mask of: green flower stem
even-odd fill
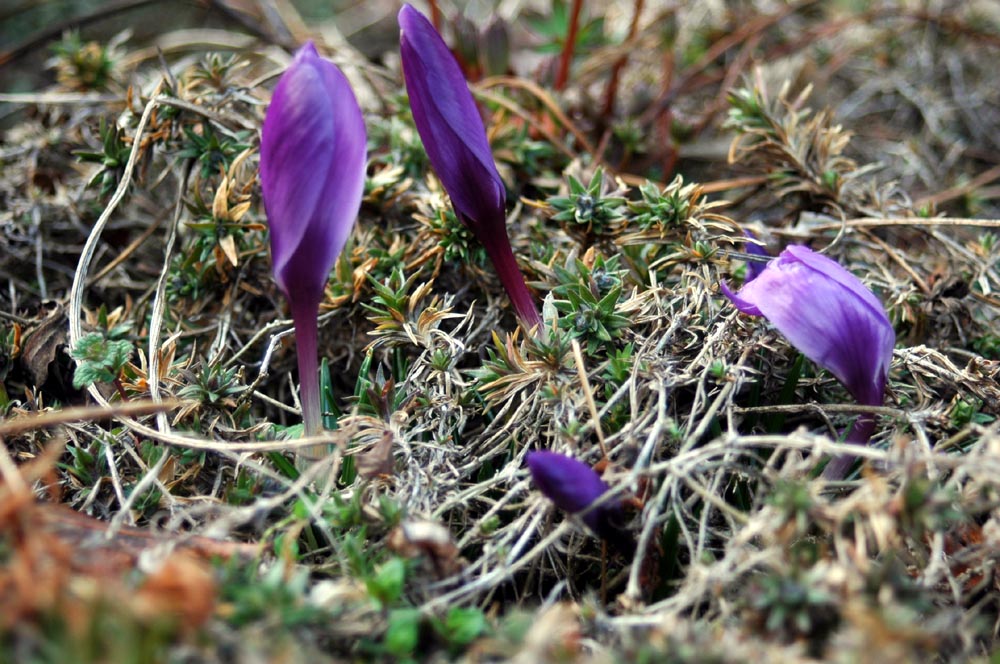
[[[318,320],[319,306],[318,302],[293,303],[291,309],[295,330],[296,348],[299,372],[300,394],[303,414],[304,436],[317,436],[323,431],[319,384],[318,361]],[[315,445],[301,448],[298,453],[300,458],[315,459],[323,456],[329,451],[327,445]]]

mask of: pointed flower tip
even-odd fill
[[[489,242],[492,234],[503,233],[506,241],[504,222],[505,188],[496,168],[481,117],[459,64],[431,22],[421,13],[407,3],[398,13],[403,74],[415,123],[432,165],[449,195],[456,210],[482,243]]]
[[[558,507],[569,513],[577,513],[583,511],[607,491],[609,487],[591,467],[580,461],[562,454],[546,451],[537,451],[527,454],[527,462],[534,481],[540,491]],[[596,530],[596,525],[601,519],[600,514],[601,508],[589,511],[583,519]]]
[[[327,277],[353,226],[363,191],[366,162],[366,134],[363,116],[347,78],[335,65],[319,56],[312,41],[302,46],[276,86],[261,129],[260,172],[263,199],[268,219],[275,279],[292,302],[319,302]]]
[[[397,19],[401,29],[406,29],[406,24],[414,20],[418,20],[417,17],[423,18],[423,15],[410,4],[404,2],[397,15]]]
[[[320,57],[316,48],[314,41],[310,39],[301,45],[296,54],[295,59],[313,57],[318,58]]]
[[[859,403],[866,405],[882,405],[896,335],[880,301],[860,280],[833,260],[802,246],[793,246],[786,248],[775,260],[771,261],[757,278],[735,293],[722,283],[722,290],[742,312],[764,316],[801,352],[814,362],[830,371],[851,393]]]

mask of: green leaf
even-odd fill
[[[446,616],[444,624],[444,637],[453,644],[463,646],[469,644],[483,633],[487,626],[486,619],[481,610],[474,608],[452,608]]]
[[[365,583],[370,595],[385,606],[397,601],[402,594],[406,573],[405,562],[399,558],[392,558],[380,567],[377,573]]]
[[[385,635],[384,645],[387,652],[398,657],[412,657],[419,640],[420,614],[416,608],[407,608],[389,611],[388,626]]]
[[[99,382],[109,382],[113,380],[114,376],[101,366],[91,363],[82,363],[77,366],[74,372],[73,383],[74,388],[78,389],[82,389]]]

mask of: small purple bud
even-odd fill
[[[414,121],[431,163],[450,197],[457,216],[470,229],[487,252],[518,315],[529,328],[541,324],[541,318],[514,257],[507,234],[505,209],[506,191],[495,165],[480,115],[458,63],[432,24],[419,11],[405,3],[398,15],[402,67]]]
[[[329,273],[353,227],[363,192],[366,163],[366,134],[364,120],[348,80],[334,64],[320,57],[311,41],[301,48],[275,88],[262,128],[260,156],[260,175],[263,199],[268,219],[274,277],[289,302],[295,328],[305,429],[307,436],[320,432],[321,426],[317,365],[317,314]]]
[[[801,352],[814,362],[830,371],[861,405],[880,406],[883,402],[895,340],[894,330],[880,302],[862,282],[836,262],[803,246],[791,245],[770,262],[756,279],[745,284],[738,293],[732,292],[725,283],[721,284],[722,291],[743,313],[765,317]],[[874,428],[874,416],[862,414],[848,435],[848,441],[866,444]],[[830,464],[843,465],[840,459]]]
[[[624,520],[620,502],[610,501],[588,510],[590,506],[609,490],[608,486],[590,466],[569,456],[549,451],[532,451],[525,457],[533,479],[539,490],[559,508],[572,514],[586,511],[582,519],[594,532],[624,553],[631,553],[635,543],[622,526]]]

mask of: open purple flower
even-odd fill
[[[723,282],[721,287],[726,296],[744,313],[765,317],[805,356],[831,372],[861,405],[881,406],[883,401],[895,340],[894,331],[879,300],[853,275],[836,262],[805,247],[788,246],[775,260],[770,262],[759,276],[734,294]],[[848,435],[848,441],[862,444],[867,443],[875,427],[874,415],[864,414],[855,423]],[[830,462],[826,472],[828,477],[845,473],[853,459],[846,457]]]
[[[631,538],[624,534],[622,528],[623,516],[620,503],[613,501],[606,502],[591,509],[590,506],[609,490],[608,486],[590,466],[569,456],[549,451],[532,451],[527,456],[527,463],[535,483],[541,492],[559,508],[571,514],[583,512],[583,521],[597,534],[623,551],[630,551]]]
[[[363,191],[366,163],[366,132],[363,117],[349,82],[335,65],[319,56],[311,41],[298,50],[292,63],[280,78],[263,122],[260,156],[260,177],[269,226],[274,276],[280,288],[288,299],[295,328],[305,434],[314,435],[322,429],[317,364],[317,314],[330,270],[348,238],[358,212]]]
[[[487,252],[514,307],[522,321],[531,328],[541,322],[541,318],[514,257],[507,234],[505,209],[506,191],[495,165],[480,115],[458,63],[432,24],[412,6],[405,4],[398,15],[402,67],[414,121],[431,163],[450,197],[457,216],[470,229]]]

